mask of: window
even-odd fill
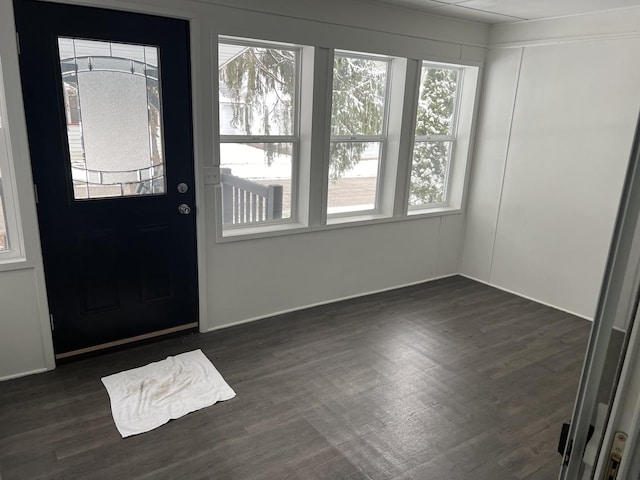
[[[12,218],[9,214],[12,210],[9,201],[12,200],[11,193],[11,185],[10,178],[8,174],[10,165],[9,137],[6,124],[5,94],[2,81],[2,70],[0,65],[0,254],[7,254],[12,250],[13,246],[9,234],[14,232],[13,227],[16,225],[9,225]]]
[[[18,210],[14,172],[12,161],[11,139],[7,119],[7,107],[3,79],[2,62],[0,57],[0,262],[7,260],[11,261],[24,258],[24,247],[22,235],[18,219]]]
[[[72,176],[74,199],[78,200],[151,194],[163,194],[165,190],[160,73],[157,47],[60,37],[58,42]]]
[[[0,162],[0,252],[9,250],[9,242],[7,230],[7,221],[5,209],[2,168],[4,162]],[[2,123],[2,116],[0,116],[0,150],[1,148],[0,155],[6,158],[6,141],[5,130]]]
[[[222,193],[223,227],[253,226],[270,222],[295,221],[296,177],[299,145],[298,136],[298,105],[300,48],[293,46],[260,42],[251,40],[223,38],[219,44],[219,107],[220,129],[220,158]]]
[[[376,212],[379,208],[380,181],[385,145],[387,114],[388,82],[391,60],[385,57],[374,56],[343,52],[336,52],[334,57],[332,99],[330,156],[327,210],[328,215],[349,214],[355,212]]]
[[[219,152],[220,184],[215,191],[219,222],[217,241],[282,235],[326,228],[337,228],[363,222],[392,222],[414,217],[459,213],[462,207],[470,154],[479,70],[477,66],[438,63],[380,54],[220,36],[218,47]]]
[[[461,69],[447,67],[424,63],[421,70],[415,132],[409,193],[409,209],[415,209],[448,205],[448,194],[449,174],[455,139]]]

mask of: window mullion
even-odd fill
[[[406,68],[402,124],[400,131],[399,152],[393,209],[393,216],[404,216],[407,214],[414,143],[416,125],[417,107],[419,93],[421,62],[417,60],[408,60]]]
[[[330,160],[330,150],[329,145],[331,128],[333,68],[334,60],[334,49],[316,47],[314,51],[314,60],[312,76],[313,80],[312,118],[311,122],[309,192],[309,226],[326,225],[327,215],[328,180]]]

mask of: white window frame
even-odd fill
[[[380,143],[379,162],[377,176],[376,191],[373,209],[368,209],[352,210],[341,212],[329,213],[327,204],[327,218],[329,222],[332,219],[341,219],[380,214],[382,209],[381,203],[382,199],[383,181],[385,176],[386,160],[388,145],[390,103],[392,75],[394,58],[393,57],[368,53],[343,50],[334,50],[333,62],[331,70],[333,73],[336,57],[341,57],[358,58],[386,62],[386,78],[382,126],[380,135],[336,135],[330,134],[330,145],[334,143],[371,143],[375,142]],[[332,129],[330,114],[328,127],[330,133]],[[333,84],[333,75],[331,81],[331,92]],[[334,107],[331,101],[331,109]],[[328,191],[326,202],[328,203]]]
[[[409,199],[407,196],[407,206],[409,213],[418,212],[423,212],[427,210],[450,207],[451,203],[450,195],[452,163],[456,158],[457,138],[461,104],[463,80],[465,72],[465,68],[461,66],[437,63],[426,61],[421,61],[418,70],[418,76],[416,96],[416,104],[415,108],[416,112],[413,129],[414,133],[411,149],[409,172],[407,187],[408,193],[411,188],[411,174],[413,170],[413,165],[415,148],[417,143],[425,143],[450,142],[450,148],[448,154],[444,184],[443,201],[416,205],[409,205]],[[458,72],[455,103],[452,119],[451,135],[416,135],[415,132],[417,124],[417,106],[419,99],[421,85],[422,71],[426,68],[433,68],[453,70]]]
[[[0,264],[9,262],[10,264],[16,260],[24,260],[24,244],[20,227],[17,201],[16,194],[16,187],[14,171],[12,161],[13,156],[12,152],[6,101],[6,95],[3,78],[3,69],[2,60],[0,57],[0,170],[2,173],[3,195],[3,206],[6,224],[8,249],[0,251]]]
[[[239,234],[245,231],[251,231],[277,228],[289,224],[297,224],[299,215],[298,208],[298,179],[300,163],[300,128],[301,82],[302,46],[293,44],[274,42],[242,37],[224,36],[220,35],[216,46],[219,50],[220,44],[228,44],[248,47],[269,48],[293,51],[295,55],[296,69],[295,73],[293,134],[289,135],[248,135],[226,134],[219,133],[219,139],[220,145],[227,143],[245,144],[258,143],[292,143],[291,166],[291,187],[290,200],[291,216],[285,219],[260,221],[241,224],[225,224],[222,218],[224,206],[221,200],[219,213],[221,219],[220,223],[224,234]],[[219,100],[219,85],[215,97]],[[220,106],[218,101],[218,112],[220,112]],[[219,76],[218,70],[215,74]]]
[[[221,135],[218,121],[214,137],[215,156],[212,170],[205,169],[205,184],[215,185],[216,223],[216,244],[383,223],[403,221],[461,213],[464,205],[472,154],[479,89],[481,66],[473,63],[453,63],[424,58],[411,58],[344,48],[337,49],[250,38],[220,35],[216,44],[225,43],[299,49],[295,115],[296,149],[292,162],[292,215],[290,219],[273,222],[264,221],[235,225],[223,225],[222,186],[220,182],[220,155],[216,145],[245,139],[250,143],[262,137]],[[331,118],[334,60],[336,53],[348,56],[360,55],[366,58],[381,59],[388,62],[383,136],[361,136],[356,140],[381,142],[383,149],[379,166],[375,209],[328,213],[328,190],[331,141],[349,140],[353,139],[331,135]],[[408,207],[420,81],[423,64],[459,70],[453,140],[455,148],[451,148],[448,169],[446,204],[432,204]],[[218,78],[216,73],[214,83],[215,105],[219,99]]]

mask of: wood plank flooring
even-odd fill
[[[555,451],[561,423],[570,417],[590,326],[589,322],[458,276],[451,278],[293,313],[216,332],[170,339],[64,365],[52,372],[0,383],[0,476],[2,480],[23,479],[278,479],[511,480],[556,479],[560,457]],[[200,347],[238,394],[236,398],[191,414],[148,433],[122,440],[112,421],[107,393],[100,382],[100,377]]]

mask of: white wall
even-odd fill
[[[279,237],[215,244],[214,185],[204,185],[203,169],[216,164],[211,132],[216,121],[210,65],[217,34],[228,34],[436,60],[482,65],[489,27],[373,4],[363,4],[355,0],[329,0],[320,7],[317,1],[245,0],[237,2],[222,0],[216,5],[184,0],[67,0],[67,3],[81,3],[192,19],[192,57],[196,142],[196,159],[201,297],[201,330],[209,330],[279,312],[427,280],[457,272],[462,248],[463,219],[461,214]],[[3,74],[11,104],[8,121],[18,147],[14,155],[27,257],[22,264],[0,269],[0,379],[54,367],[42,266],[20,90],[11,2],[0,1],[0,54],[10,67]]]
[[[50,364],[51,359],[47,357],[45,342],[50,340],[43,337],[43,331],[39,321],[40,315],[38,289],[36,288],[35,269],[28,268],[5,272],[0,272],[0,308],[2,312],[0,322],[0,380],[23,374],[44,371]]]
[[[207,247],[208,315],[206,329],[213,329],[300,308],[423,281],[457,273],[461,254],[463,219],[461,214],[323,231],[303,234],[217,244],[212,241],[215,237],[215,225],[211,220],[216,209],[208,200],[205,207],[213,213],[207,216]],[[320,9],[306,1],[307,8],[291,10],[306,20],[293,22],[285,18],[268,18],[257,12],[239,14],[235,11],[220,19],[220,10],[203,9],[206,18],[211,15],[212,35],[225,34],[290,41],[315,45],[438,60],[482,62],[484,51],[474,46],[485,39],[483,27],[476,24],[454,24],[441,31],[440,22],[419,13],[418,23],[411,12],[373,5],[374,10],[365,12],[366,20],[353,14],[363,6],[359,3],[328,2]],[[347,18],[353,25],[386,30],[379,32],[344,27]],[[206,196],[213,201],[215,187],[206,185]],[[400,36],[396,32],[418,34],[419,39]],[[311,12],[315,12],[316,21],[308,21]],[[246,0],[243,5],[250,4],[253,10],[256,2]],[[457,34],[460,43],[451,42]]]
[[[626,19],[635,17],[628,12],[626,16],[603,15],[599,21],[591,15],[566,19],[566,31],[559,20],[522,24],[522,39],[514,26],[494,27],[491,36],[494,46],[488,55],[476,150],[468,202],[467,223],[461,272],[468,276],[591,319],[595,311],[640,103],[640,63],[633,60],[640,55],[640,37],[628,33]],[[594,24],[609,32],[606,38],[588,35]],[[581,17],[583,32],[576,23]]]
[[[18,60],[11,2],[0,2],[0,59],[6,98],[7,123],[3,127],[8,128],[11,160],[11,174],[3,170],[3,182],[15,180],[20,227],[18,231],[9,231],[12,250],[17,254],[12,258],[0,257],[0,379],[43,370],[54,367],[53,353],[37,224],[32,180],[20,90],[20,80],[18,74]]]
[[[294,235],[215,244],[213,186],[205,185],[207,216],[207,278],[208,284],[207,324],[203,330],[209,330],[304,307],[410,284],[457,273],[461,254],[463,221],[462,214],[340,229]],[[203,7],[201,20],[210,18],[213,37],[222,34],[255,37],[418,58],[481,63],[485,52],[472,44],[484,41],[483,27],[476,24],[450,24],[451,20],[440,19],[434,23],[432,18],[419,14],[420,24],[408,19],[416,13],[374,5],[365,15],[368,22],[377,29],[387,28],[389,32],[378,32],[344,27],[347,17],[355,25],[364,26],[362,17],[354,16],[351,7],[362,8],[361,3],[328,2],[320,9],[307,3],[308,9],[292,10],[306,19],[294,21],[281,17],[273,18],[257,12],[241,13]],[[402,25],[406,25],[404,32],[417,33],[420,38],[411,38],[395,34],[403,30]],[[316,12],[321,23],[307,20],[311,12]],[[443,21],[453,27],[442,31],[436,25]],[[457,33],[461,43],[451,42]],[[445,42],[433,37],[439,32]],[[247,0],[243,4],[257,5],[253,1]],[[407,23],[398,22],[402,17]]]
[[[210,292],[208,308],[211,329],[271,314],[414,283],[457,273],[462,240],[462,214],[419,220],[373,225],[290,236],[221,244],[211,247],[211,272],[225,273],[210,276]]]

